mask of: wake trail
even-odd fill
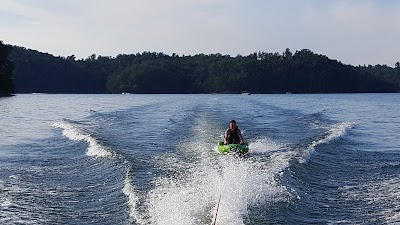
[[[66,121],[62,121],[64,122],[55,123],[54,122],[53,127],[63,129],[63,135],[74,141],[82,141],[87,142],[89,146],[88,146],[86,154],[87,156],[96,157],[111,157],[115,156],[115,154],[111,149],[107,148],[99,143],[99,141],[91,135],[78,128],[78,127],[73,125],[73,124]]]
[[[353,128],[356,124],[352,122],[342,122],[333,125],[329,127],[327,133],[326,131],[325,135],[317,140],[312,141],[299,159],[300,164],[301,163],[305,163],[308,161],[315,150],[316,147],[320,145],[329,143],[334,140],[338,139],[346,135],[348,130]]]
[[[265,153],[265,156],[257,156],[246,158],[238,158],[231,155],[223,155],[217,152],[215,140],[219,139],[220,130],[215,128],[205,119],[198,117],[193,128],[195,135],[193,139],[183,141],[175,154],[170,154],[159,158],[157,163],[159,167],[173,171],[179,171],[173,177],[165,176],[157,178],[154,183],[155,188],[149,192],[148,209],[151,224],[210,224],[215,216],[218,224],[242,225],[249,214],[249,207],[260,207],[266,204],[287,200],[290,194],[280,182],[281,172],[288,166],[293,154],[275,150],[283,147],[265,139],[251,143],[258,153]]]
[[[124,183],[121,192],[126,196],[127,200],[127,204],[129,207],[129,212],[130,220],[140,224],[144,224],[142,216],[139,212],[138,208],[139,204],[139,198],[135,187],[131,178],[133,172],[129,165],[129,161],[121,155],[109,148],[103,145],[92,135],[84,131],[77,126],[70,122],[66,121],[63,121],[58,123],[54,123],[52,127],[63,129],[63,135],[73,141],[81,141],[86,142],[88,146],[86,154],[88,157],[112,159],[117,160],[122,160],[122,164],[126,166],[126,172],[123,179]]]

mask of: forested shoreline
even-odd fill
[[[305,49],[292,53],[288,48],[282,53],[273,53],[259,52],[244,56],[238,55],[234,57],[228,55],[214,54],[199,54],[190,56],[152,52],[146,52],[134,54],[121,54],[115,57],[91,55],[85,59],[77,59],[74,55],[66,57],[55,56],[13,45],[13,49],[9,58],[15,67],[13,75],[14,93],[30,93],[34,92],[51,93],[121,93],[125,92],[134,93],[239,93],[243,91],[254,93],[375,93],[400,92],[400,66],[398,61],[393,68],[385,65],[365,66],[358,66],[346,65],[338,61]]]
[[[5,45],[1,40],[0,42],[0,97],[3,96],[10,96],[14,91],[14,85],[12,77],[12,74],[14,67],[12,63],[9,58],[9,56],[13,48],[9,45]]]

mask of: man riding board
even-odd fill
[[[242,135],[240,129],[236,126],[236,122],[235,120],[231,120],[229,123],[229,127],[225,132],[224,139],[224,143],[225,145],[230,144],[242,144],[244,143]]]

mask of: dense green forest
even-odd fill
[[[9,45],[4,45],[2,41],[0,41],[0,96],[5,96],[9,95],[14,92],[13,91],[13,83],[12,74],[14,67],[12,63],[9,59],[9,54],[11,53],[12,47]]]
[[[167,55],[163,53],[147,52],[126,55],[122,54],[115,57],[108,57],[92,55],[84,59],[77,59],[74,55],[66,57],[56,57],[49,54],[14,46],[11,55],[11,59],[15,65],[14,77],[15,83],[15,92],[20,93],[42,92],[49,93],[119,93],[123,92],[138,93],[239,93],[244,90],[253,93],[353,93],[376,92],[400,92],[400,67],[398,62],[394,68],[384,65],[354,67],[329,58],[306,49],[292,53],[288,48],[282,53],[273,53],[259,52],[244,56],[238,55],[234,57],[228,55],[214,54],[199,54],[191,56]]]

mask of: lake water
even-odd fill
[[[251,224],[400,224],[400,94],[242,95],[56,95],[21,95],[0,99],[0,224],[172,224],[183,225],[212,223],[228,225]],[[250,144],[249,154],[244,157],[219,154],[216,147],[231,119],[235,119],[245,138]]]

